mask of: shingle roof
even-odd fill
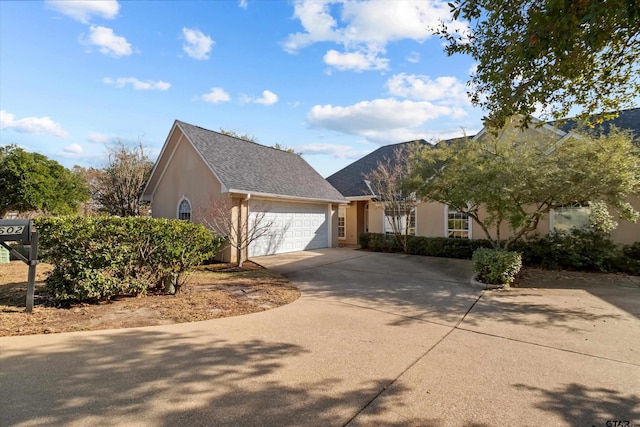
[[[362,197],[373,196],[370,189],[366,183],[364,177],[375,169],[379,162],[384,162],[387,160],[393,160],[396,148],[405,149],[416,140],[402,143],[389,145],[381,147],[371,153],[340,170],[327,178],[327,181],[331,184],[346,197]],[[419,144],[429,144],[424,140],[418,140]]]
[[[640,108],[634,108],[620,111],[618,117],[604,122],[595,126],[595,130],[596,134],[603,134],[605,135],[609,133],[611,126],[615,126],[619,129],[623,129],[631,131],[634,135],[634,139],[640,139]],[[567,119],[560,127],[560,129],[566,132],[577,128],[579,123],[574,119]]]
[[[288,197],[337,202],[346,202],[343,196],[323,178],[299,155],[212,131],[177,120],[175,125],[179,127],[225,187],[230,191],[257,193]]]

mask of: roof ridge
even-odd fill
[[[209,132],[215,133],[215,134],[245,142],[254,144],[264,148],[268,148],[289,154],[293,154],[299,157],[296,153],[292,153],[288,151],[276,148],[276,147],[263,144],[256,141],[252,141],[247,139],[242,138],[236,135],[231,135],[221,132],[205,128],[201,126],[191,124],[180,120],[175,120],[178,122],[200,129]]]

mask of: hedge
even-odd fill
[[[169,278],[178,288],[186,282],[187,274],[204,260],[211,258],[222,243],[202,226],[185,221],[139,217],[104,217],[70,216],[69,217],[39,218],[34,221],[40,235],[40,259],[55,265],[46,282],[51,298],[59,305],[68,305],[74,302],[106,300],[121,295],[143,295],[151,288],[161,285]]]
[[[509,250],[521,253],[523,265],[551,269],[563,269],[580,271],[617,272],[640,275],[640,241],[629,245],[617,245],[604,233],[592,230],[573,229],[567,232],[556,232],[526,240],[517,241]],[[409,236],[408,253],[415,255],[468,259],[472,259],[473,253],[480,248],[492,248],[491,242],[483,239],[453,239],[442,237]],[[362,249],[387,252],[402,252],[401,248],[383,234],[373,233],[364,233],[359,236],[359,242]]]
[[[478,239],[474,240],[466,239],[453,239],[442,237],[433,237],[409,236],[408,243],[408,253],[415,255],[455,258],[462,259],[471,259],[474,251],[479,248],[491,248],[492,246],[488,240]],[[359,236],[359,242],[362,249],[385,252],[402,252],[402,248],[396,244],[394,239],[388,238],[383,234],[375,233],[364,233]]]

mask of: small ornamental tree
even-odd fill
[[[87,175],[92,192],[93,199],[99,204],[100,210],[109,214],[123,217],[140,215],[142,210],[147,207],[147,202],[142,201],[141,197],[144,187],[153,167],[152,162],[141,144],[130,148],[121,141],[117,141],[114,145],[109,147],[109,162],[103,170],[92,170],[92,175]]]
[[[369,186],[375,194],[376,201],[385,209],[385,220],[389,223],[395,240],[399,247],[406,253],[408,249],[409,236],[413,234],[415,227],[413,223],[417,201],[413,185],[410,179],[410,158],[418,148],[418,144],[396,148],[392,157],[379,161],[376,168],[364,177]]]
[[[254,211],[248,218],[242,216],[239,206],[235,206],[231,198],[211,198],[207,206],[197,211],[196,215],[199,221],[208,229],[225,240],[229,246],[236,250],[238,268],[243,266],[244,258],[243,253],[252,243],[269,233],[272,229],[275,221],[268,216],[269,210],[269,205],[252,204]]]
[[[600,202],[617,211],[623,219],[634,222],[639,215],[629,203],[629,195],[640,193],[640,153],[634,145],[630,134],[613,129],[609,136],[594,138],[586,136],[571,137],[560,141],[556,138],[531,137],[526,133],[513,128],[495,136],[487,132],[484,138],[455,141],[448,145],[440,144],[432,149],[424,149],[414,157],[414,176],[418,185],[418,195],[424,200],[440,202],[472,218],[496,248],[508,249],[513,243],[536,230],[539,223],[552,209],[570,205]],[[509,236],[500,235],[501,225],[508,225],[511,231]]]

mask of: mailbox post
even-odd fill
[[[37,258],[38,232],[32,228],[31,220],[26,219],[16,219],[12,220],[0,220],[0,245],[7,249],[14,255],[27,264],[29,268],[28,273],[28,282],[26,302],[26,313],[32,313],[34,302],[35,285],[36,267],[38,263]],[[30,250],[28,259],[8,245],[7,242],[15,242],[23,244],[30,244]]]

